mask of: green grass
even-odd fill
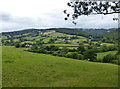
[[[80,36],[76,36],[80,39],[86,39],[86,37]]]
[[[45,37],[47,38],[43,39],[44,44],[45,43],[48,43],[51,38]]]
[[[78,42],[83,41],[87,41],[87,39],[79,38],[81,39],[74,39],[71,41],[77,41]]]
[[[80,45],[78,44],[44,44],[48,46],[51,45],[53,45],[61,47],[65,46],[68,47],[78,47]]]
[[[25,42],[21,42],[21,44],[27,43],[31,43],[32,44],[37,42],[27,41],[23,41]]]
[[[106,52],[103,52],[97,53],[97,58],[100,59],[101,59],[108,54],[116,54],[118,52],[116,51],[110,51]]]
[[[63,43],[65,42],[61,40],[57,40],[53,43]]]
[[[2,58],[3,64],[3,75],[2,77],[3,87],[117,87],[118,85],[118,66],[113,64],[97,63],[72,59],[60,57],[57,57],[49,55],[34,53],[23,51],[23,49],[11,47],[3,47],[3,55],[2,53],[3,59]]]
[[[102,42],[103,45],[112,46],[116,44],[110,43],[104,43]],[[96,41],[92,41],[92,43],[97,44],[95,43],[99,43]]]
[[[12,41],[17,42],[19,41],[19,39],[15,39]]]
[[[62,33],[56,32],[52,32],[54,33],[49,34],[49,36],[54,37],[74,37],[76,35],[70,35]]]
[[[24,37],[24,39],[31,40],[35,40],[40,39],[41,36],[37,36],[35,37]]]

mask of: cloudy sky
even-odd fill
[[[0,29],[2,32],[11,31],[20,30],[30,28],[59,28],[57,27],[66,28],[117,28],[118,26],[118,22],[116,21],[112,21],[113,17],[117,17],[117,14],[113,15],[105,15],[107,16],[101,15],[96,15],[84,16],[78,17],[80,18],[76,20],[77,24],[77,25],[72,24],[72,19],[70,19],[67,21],[64,20],[65,14],[62,12],[66,9],[71,10],[67,5],[67,2],[70,0],[0,0]]]

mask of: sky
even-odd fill
[[[71,1],[69,0],[0,0],[0,31],[3,32],[14,31],[26,29],[33,28],[38,28],[42,29],[49,28],[107,28],[105,29],[112,28],[116,28],[118,27],[118,23],[117,21],[113,21],[113,17],[118,17],[118,15],[117,14],[111,15],[95,15],[85,16],[81,16],[76,20],[77,24],[78,25],[73,25],[71,17],[69,20],[65,21],[64,19],[66,16],[63,12],[66,8],[68,11],[72,11],[72,9],[71,8],[67,6],[67,2]]]

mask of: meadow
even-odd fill
[[[117,87],[118,85],[118,65],[106,63],[89,62],[84,60],[77,60],[68,58],[52,56],[50,55],[35,53],[24,51],[24,49],[12,47],[13,46],[4,46],[2,47],[3,51],[2,56],[3,73],[2,80],[3,78],[2,84],[3,82],[3,87]]]
[[[67,47],[78,47],[80,45],[78,44],[43,44],[46,46],[54,45],[57,46],[62,47],[66,46]]]
[[[105,55],[110,54],[116,54],[118,52],[116,51],[109,51],[107,52],[103,52],[97,53],[97,57],[98,59],[102,59]]]

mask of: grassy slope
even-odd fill
[[[70,35],[62,33],[56,32],[49,34],[49,36],[56,37],[74,37],[76,35]]]
[[[83,61],[72,59],[60,57],[57,57],[49,55],[41,54],[26,52],[21,49],[17,49],[13,47],[3,47],[3,87],[9,87],[7,86],[18,87],[24,86],[28,87],[45,86],[50,86],[48,87],[55,86],[59,86],[65,87],[65,86],[69,87],[73,87],[77,86],[82,87],[109,87],[116,87],[117,85],[118,73],[118,66],[113,64],[98,63],[86,62],[88,61]]]

